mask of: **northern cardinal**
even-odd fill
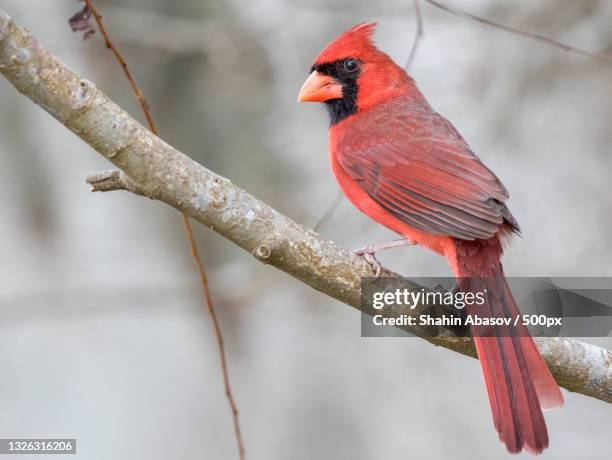
[[[485,310],[493,317],[510,317],[519,313],[507,283],[501,263],[502,244],[519,231],[519,226],[506,205],[508,193],[498,178],[480,161],[451,123],[432,109],[410,76],[387,55],[376,48],[372,39],[376,23],[362,23],[346,31],[326,46],[316,58],[310,74],[299,93],[298,100],[324,103],[330,116],[329,155],[332,169],[343,192],[356,207],[374,220],[402,236],[403,241],[371,246],[361,251],[375,263],[375,252],[383,248],[405,244],[419,244],[446,257],[462,291],[487,288]],[[482,330],[472,327],[472,333],[483,372],[496,430],[509,452],[516,453],[524,449],[532,453],[541,453],[548,445],[548,434],[542,410],[564,404],[559,388],[525,328],[497,326],[493,336],[478,335]]]

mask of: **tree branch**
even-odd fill
[[[233,394],[228,367],[223,334],[211,294],[206,270],[195,239],[191,223],[188,214],[182,212],[182,220],[185,233],[199,276],[204,302],[210,316],[217,344],[225,392],[231,410],[237,444],[239,451],[239,459],[244,460],[246,455],[240,424],[238,407]],[[85,20],[85,38],[93,33],[93,28],[87,24],[88,13],[92,14],[103,37],[106,48],[111,51],[117,62],[122,68],[124,74],[129,82],[140,107],[146,119],[149,130],[154,134],[158,135],[148,103],[142,93],[125,59],[111,40],[101,15],[92,0],[83,0],[86,6],[84,10],[76,14],[77,18]],[[122,172],[106,173],[107,186],[112,183],[112,178],[117,178],[120,183],[115,186],[124,185],[129,190],[130,186],[134,186]],[[74,31],[73,22],[75,15],[68,21]],[[77,29],[83,29],[83,23]]]
[[[162,201],[188,214],[244,249],[262,262],[272,265],[325,294],[356,308],[360,308],[360,278],[373,275],[370,266],[361,258],[296,223],[225,179],[198,164],[154,135],[113,102],[90,82],[81,78],[64,65],[27,32],[0,10],[0,73],[15,86],[17,90],[37,103],[106,158],[120,168],[127,179],[106,178],[108,186],[132,188],[139,194]],[[612,353],[599,347],[574,340],[558,338],[540,338],[535,341],[557,381],[567,389],[612,403]],[[434,344],[472,357],[476,356],[472,340],[444,334],[433,338],[414,326],[406,329]],[[399,276],[383,268],[383,276]],[[100,187],[100,181],[93,181],[92,187]],[[417,290],[422,288],[413,282],[412,287]],[[412,314],[410,308],[404,314]]]
[[[529,32],[505,25],[457,8],[446,5],[435,0],[423,0],[427,3],[450,14],[463,18],[469,19],[484,25],[508,32],[517,35],[532,39],[569,52],[598,59],[607,60],[612,60],[612,54],[604,53],[592,52],[575,47],[558,41],[537,33]]]
[[[416,22],[416,26],[415,33],[409,56],[404,67],[407,73],[408,72],[413,62],[417,52],[419,43],[423,36],[424,31],[423,24],[423,19],[422,14],[420,9],[419,0],[413,0],[414,4]]]

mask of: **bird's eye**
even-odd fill
[[[343,62],[343,68],[346,72],[351,73],[356,72],[359,68],[359,62],[355,59],[348,59]]]

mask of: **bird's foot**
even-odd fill
[[[359,256],[364,258],[364,259],[371,267],[374,272],[374,277],[377,278],[379,277],[382,269],[382,265],[376,257],[376,251],[372,251],[370,246],[366,246],[353,252]]]
[[[382,265],[376,257],[376,253],[383,250],[406,245],[412,245],[416,244],[413,240],[406,238],[405,238],[379,243],[372,244],[356,250],[354,253],[359,256],[364,258],[365,261],[369,263],[375,273],[374,277],[379,278],[382,269]]]

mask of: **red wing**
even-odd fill
[[[356,138],[350,135],[341,143],[338,158],[344,170],[374,200],[398,219],[417,229],[437,235],[448,236],[465,240],[487,239],[493,236],[504,221],[517,231],[519,227],[504,203],[508,197],[507,192],[497,177],[482,164],[448,121],[434,113],[420,124],[414,118],[400,117],[390,120],[387,112],[387,119],[372,120],[365,126],[355,126],[359,131]],[[380,135],[381,129],[389,133],[384,142],[375,142]],[[428,131],[424,132],[422,126],[427,126]]]

